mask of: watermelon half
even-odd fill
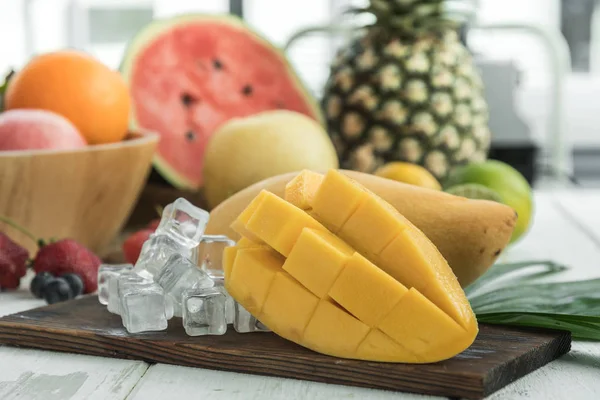
[[[180,189],[197,190],[202,186],[203,158],[206,146],[212,134],[225,122],[234,117],[242,117],[271,109],[287,109],[305,114],[322,123],[322,115],[318,104],[308,91],[282,51],[251,29],[239,18],[229,15],[205,15],[193,14],[155,21],[143,28],[130,43],[120,68],[122,75],[129,85],[132,98],[132,128],[154,131],[162,135],[154,159],[154,166],[169,183]]]

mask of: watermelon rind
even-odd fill
[[[325,119],[320,106],[314,96],[310,93],[305,84],[287,58],[282,50],[252,28],[239,17],[229,14],[214,14],[188,13],[167,18],[154,20],[139,31],[129,42],[126,47],[123,58],[119,67],[119,71],[129,86],[131,73],[138,55],[145,50],[152,41],[163,33],[169,31],[172,27],[200,23],[204,21],[217,22],[240,28],[252,35],[266,47],[271,49],[274,54],[278,55],[287,68],[288,76],[293,84],[303,96],[310,107],[313,116],[321,125],[325,127]],[[172,185],[178,189],[195,191],[200,189],[170,166],[156,151],[152,162],[156,170]],[[131,109],[130,126],[131,130],[136,131],[140,129],[133,108]]]

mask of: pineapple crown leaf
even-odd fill
[[[366,7],[357,7],[351,8],[346,12],[354,15],[367,13],[374,16],[376,21],[373,25],[381,26],[389,30],[395,30],[413,33],[426,32],[452,29],[456,29],[473,14],[473,8],[469,7],[468,0],[463,0],[466,4],[456,9],[450,11],[446,0],[417,0],[393,2],[389,0],[370,0]]]

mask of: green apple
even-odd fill
[[[511,243],[515,242],[527,232],[531,224],[533,209],[533,196],[531,187],[523,175],[511,166],[503,162],[495,160],[489,160],[479,163],[472,163],[456,167],[451,171],[448,178],[444,183],[444,188],[450,188],[457,185],[472,184],[478,184],[484,186],[498,194],[501,200],[501,202],[513,208],[518,213],[518,220],[511,238]]]

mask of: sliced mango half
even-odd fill
[[[470,347],[478,333],[477,321],[468,301],[454,274],[443,257],[426,236],[390,205],[358,183],[333,169],[325,175],[304,171],[289,183],[283,199],[267,191],[260,192],[231,226],[243,237],[238,245],[225,249],[224,257],[225,285],[232,297],[279,336],[318,352],[337,357],[387,362],[428,363],[450,358]]]

